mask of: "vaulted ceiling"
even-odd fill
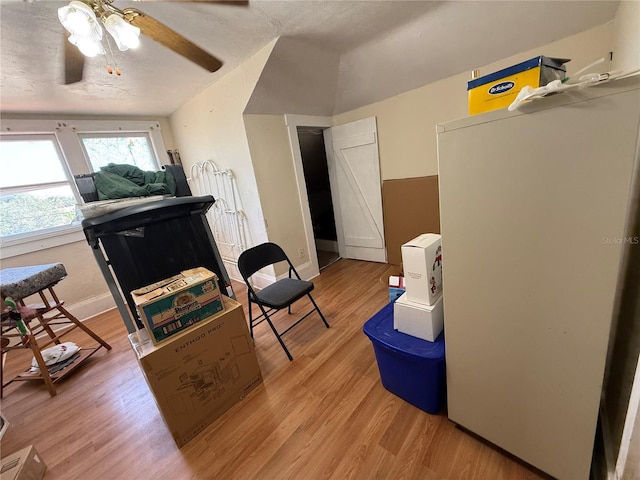
[[[600,25],[614,18],[618,1],[434,1],[356,0],[323,1],[305,0],[251,0],[248,7],[203,3],[148,1],[138,3],[117,0],[112,3],[119,8],[134,6],[166,24],[224,62],[220,71],[210,73],[145,36],[136,51],[115,52],[114,58],[122,72],[122,76],[108,75],[104,56],[86,60],[83,82],[62,86],[63,30],[57,18],[57,9],[68,2],[44,0],[0,0],[0,110],[4,113],[13,112],[112,115],[169,115],[186,101],[229,72],[276,38],[280,38],[269,59],[248,109],[255,113],[278,111],[293,113],[322,109],[325,114],[337,113],[358,107]]]

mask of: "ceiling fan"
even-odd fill
[[[91,57],[100,54],[106,54],[103,41],[111,51],[111,39],[120,51],[124,51],[136,47],[139,43],[140,32],[211,72],[217,71],[222,65],[222,61],[210,54],[164,24],[135,8],[120,9],[111,4],[115,0],[72,0],[69,4],[60,8],[58,14],[59,19],[67,31],[65,35],[64,62],[64,85],[81,82],[83,75],[85,56]],[[248,0],[170,0],[175,1],[210,3],[218,3],[227,5],[244,6],[248,5]],[[120,75],[119,69],[107,65],[107,72]],[[110,35],[104,34],[105,29]],[[149,1],[163,1],[161,0],[145,0]]]

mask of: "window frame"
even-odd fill
[[[117,132],[77,132],[78,137],[84,154],[91,171],[95,172],[85,145],[83,141],[84,138],[117,138],[118,136],[137,137],[142,137],[146,138],[153,157],[152,160],[155,163],[154,168],[157,170],[161,168],[161,165],[153,147],[152,139],[148,132],[130,131],[119,131]]]
[[[3,134],[4,137],[10,137],[11,141],[47,140],[51,141],[66,179],[54,182],[36,183],[11,187],[5,187],[1,189],[11,193],[18,193],[32,190],[36,190],[40,187],[69,186],[77,204],[82,201],[77,188],[72,174],[66,162],[60,145],[55,135],[48,133],[36,133],[34,134]],[[11,246],[26,242],[33,238],[41,240],[49,237],[53,235],[58,235],[75,230],[79,226],[78,222],[67,225],[46,228],[31,232],[16,234],[4,237],[0,241],[0,246],[4,247]]]
[[[159,169],[162,165],[170,163],[166,151],[159,122],[151,120],[81,120],[11,119],[1,118],[0,123],[0,135],[5,136],[31,138],[47,135],[53,136],[61,158],[62,165],[73,193],[78,203],[83,203],[73,176],[92,173],[92,167],[80,135],[123,134],[146,134],[151,152]],[[41,231],[16,235],[9,238],[0,238],[0,259],[8,258],[62,245],[86,240],[80,224],[58,227]]]

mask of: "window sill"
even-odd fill
[[[85,240],[84,233],[80,225],[78,225],[61,231],[48,233],[27,238],[10,240],[0,242],[0,259],[4,259],[34,252],[67,244]]]

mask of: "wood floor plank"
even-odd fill
[[[462,430],[446,419],[446,409],[438,415],[430,415],[406,403],[382,387],[371,342],[362,332],[363,323],[388,302],[386,280],[380,280],[389,265],[341,259],[325,269],[314,281],[314,296],[332,328],[326,329],[317,315],[311,316],[283,337],[295,360],[290,363],[266,323],[255,328],[256,351],[264,382],[181,449],[177,448],[157,408],[128,341],[124,325],[115,309],[90,320],[86,323],[114,347],[111,351],[101,351],[57,386],[58,394],[50,398],[44,384],[24,382],[7,386],[1,409],[11,424],[0,445],[4,455],[34,443],[48,467],[46,480],[143,480],[236,479],[240,480],[321,479],[397,479],[425,480],[470,479],[505,480],[546,478],[537,472]],[[30,350],[11,352],[4,368],[7,376],[25,369],[31,360]],[[246,289],[235,281],[232,286],[246,311]],[[82,346],[88,339],[74,331],[68,339]],[[282,326],[292,319],[284,312],[276,321]],[[296,306],[295,313],[304,311]]]

